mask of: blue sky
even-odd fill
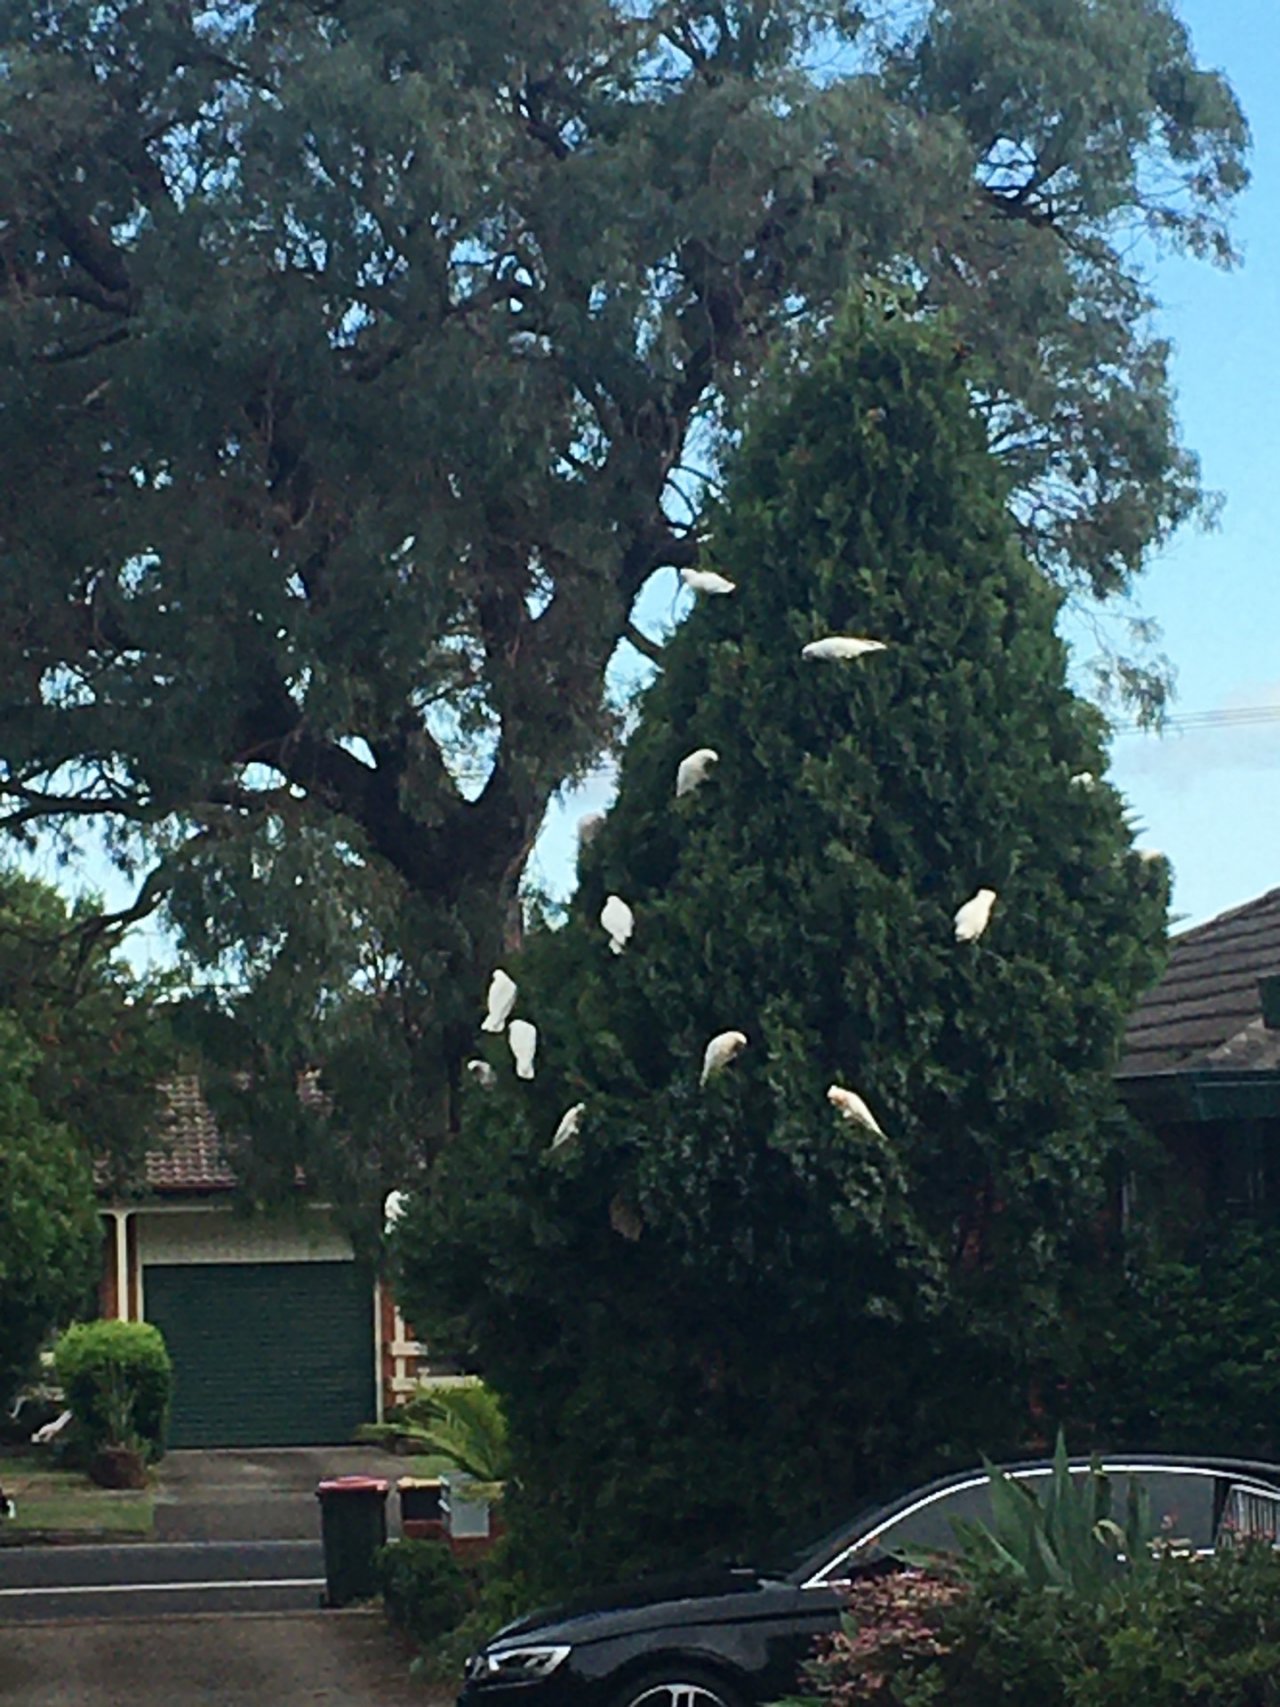
[[[1191,260],[1167,260],[1154,266],[1154,289],[1163,306],[1159,324],[1175,344],[1174,368],[1184,438],[1203,458],[1205,482],[1226,498],[1221,523],[1212,533],[1186,532],[1152,564],[1138,590],[1137,606],[1159,622],[1178,681],[1174,717],[1240,707],[1280,707],[1280,578],[1272,567],[1280,521],[1280,438],[1274,424],[1280,392],[1280,39],[1280,0],[1182,0],[1201,62],[1224,69],[1240,94],[1254,132],[1253,183],[1238,208],[1235,229],[1245,264],[1229,274]],[[1280,884],[1280,715],[1268,724],[1174,730],[1160,737],[1122,735],[1114,743],[1111,775],[1144,821],[1141,843],[1162,849],[1173,862],[1175,916],[1195,923]],[[583,812],[608,804],[612,783],[604,773],[554,806],[533,857],[531,878],[562,897],[572,889],[576,822]],[[115,903],[129,890],[94,857],[59,871],[48,857],[38,862],[45,874],[70,890],[86,883],[104,887]],[[659,623],[671,610],[675,576],[658,576],[647,605]],[[162,953],[162,939],[155,927],[143,927],[132,946],[141,961]]]
[[[1202,457],[1205,483],[1226,498],[1220,524],[1213,533],[1186,532],[1149,565],[1134,605],[1159,623],[1177,676],[1173,718],[1223,709],[1280,706],[1280,578],[1275,567],[1280,521],[1280,119],[1280,0],[1182,0],[1200,62],[1226,71],[1240,96],[1254,133],[1253,183],[1239,205],[1234,229],[1245,263],[1229,273],[1192,260],[1170,259],[1153,266],[1154,292],[1164,306],[1158,325],[1174,341],[1174,372],[1184,439]],[[1173,912],[1189,925],[1280,885],[1280,710],[1272,723],[1172,730],[1161,736],[1119,735],[1113,745],[1111,778],[1135,806],[1144,825],[1141,844],[1161,849],[1173,862]],[[572,887],[574,827],[580,814],[608,803],[610,781],[603,775],[553,809],[535,853],[533,876],[561,896]],[[661,588],[669,609],[673,586]]]

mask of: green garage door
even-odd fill
[[[144,1312],[163,1334],[173,1360],[175,1381],[170,1443],[173,1447],[337,1444],[350,1440],[354,1428],[374,1416],[373,1293],[370,1272],[357,1263],[356,1262],[147,1265],[144,1271]]]

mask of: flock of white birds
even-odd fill
[[[524,1019],[511,1017],[518,995],[518,984],[500,967],[492,973],[481,1031],[494,1034],[506,1033],[518,1078],[533,1080],[538,1040],[537,1026]],[[886,650],[886,642],[857,636],[828,635],[808,643],[800,650],[803,660],[849,662]],[[977,941],[986,932],[997,898],[996,891],[984,886],[960,906],[954,917],[955,942],[965,944]],[[714,1035],[705,1047],[700,1078],[701,1086],[732,1063],[749,1046],[746,1033],[732,1028]],[[635,913],[623,898],[611,893],[605,900],[599,919],[614,954],[623,954],[635,930]],[[714,748],[702,747],[690,752],[677,766],[674,794],[679,800],[707,783],[720,756]],[[864,1099],[855,1091],[834,1083],[827,1090],[828,1100],[841,1119],[881,1137],[885,1134]],[[736,591],[736,584],[716,571],[684,569],[679,572],[686,587],[698,595],[725,596]],[[565,1111],[551,1140],[550,1151],[557,1152],[577,1139],[587,1106],[580,1101]],[[392,1191],[385,1200],[384,1217],[387,1232],[404,1214],[408,1200],[404,1192]],[[486,1090],[496,1084],[496,1073],[488,1062],[478,1057],[467,1062],[466,1069]],[[579,826],[580,841],[585,844],[601,827],[603,816],[591,813]],[[1088,788],[1096,786],[1089,772],[1072,777],[1073,784]]]

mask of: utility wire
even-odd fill
[[[1263,705],[1196,712],[1166,718],[1158,728],[1150,728],[1135,722],[1113,725],[1113,732],[1117,737],[1145,734],[1150,735],[1201,730],[1247,728],[1280,723],[1280,705]]]

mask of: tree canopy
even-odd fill
[[[94,1165],[126,1177],[152,1126],[157,1078],[165,1062],[164,1034],[143,988],[113,957],[109,943],[96,931],[92,904],[71,908],[50,886],[8,870],[0,874],[0,1403],[23,1375],[48,1331],[85,1306],[97,1275],[101,1240],[94,1192]]]
[[[3,0],[0,11],[0,599],[0,822],[22,835],[100,828],[121,861],[151,860],[138,907],[166,901],[189,954],[259,992],[278,965],[303,965],[306,987],[290,998],[299,1036],[316,1018],[324,975],[358,980],[416,1083],[420,1141],[448,1132],[467,1027],[549,798],[594,759],[616,723],[604,681],[639,596],[654,571],[695,562],[702,471],[715,466],[768,359],[870,277],[904,291],[916,308],[946,309],[992,444],[1008,467],[1023,544],[1050,580],[1104,596],[1129,586],[1147,550],[1200,506],[1197,465],[1176,434],[1164,341],[1133,246],[1137,236],[1228,261],[1227,213],[1245,178],[1246,125],[1225,79],[1201,68],[1167,0],[941,0],[871,13],[843,0],[569,0],[553,5],[266,1],[193,7],[182,0]]]
[[[1167,871],[1134,853],[1119,797],[1102,778],[1101,718],[1068,688],[1054,592],[1023,555],[1007,510],[1008,489],[955,367],[949,329],[856,315],[755,413],[707,548],[739,590],[704,602],[677,633],[625,751],[618,800],[586,852],[568,923],[535,933],[517,964],[517,1014],[540,1028],[535,1081],[516,1080],[502,1039],[486,1040],[498,1085],[470,1090],[461,1139],[445,1153],[400,1238],[405,1298],[419,1330],[463,1356],[500,1390],[511,1422],[520,1503],[556,1568],[592,1573],[769,1543],[792,1517],[837,1513],[856,1497],[954,1460],[1026,1444],[1035,1380],[1056,1366],[1062,1286],[1105,1238],[1109,1171],[1124,1140],[1110,1079],[1126,1013],[1161,964]],[[875,637],[886,649],[855,662],[809,662],[801,647],[831,633]],[[957,942],[953,914],[982,886],[998,893],[985,935]],[[720,755],[707,781],[679,800],[672,789],[681,758],[704,745]],[[731,1028],[748,1039],[738,1059],[700,1086],[705,1044]],[[619,956],[598,921],[609,893],[634,909],[635,934]],[[845,1123],[825,1097],[832,1083],[863,1096],[882,1132]],[[563,1113],[581,1104],[578,1138],[549,1150]]]

